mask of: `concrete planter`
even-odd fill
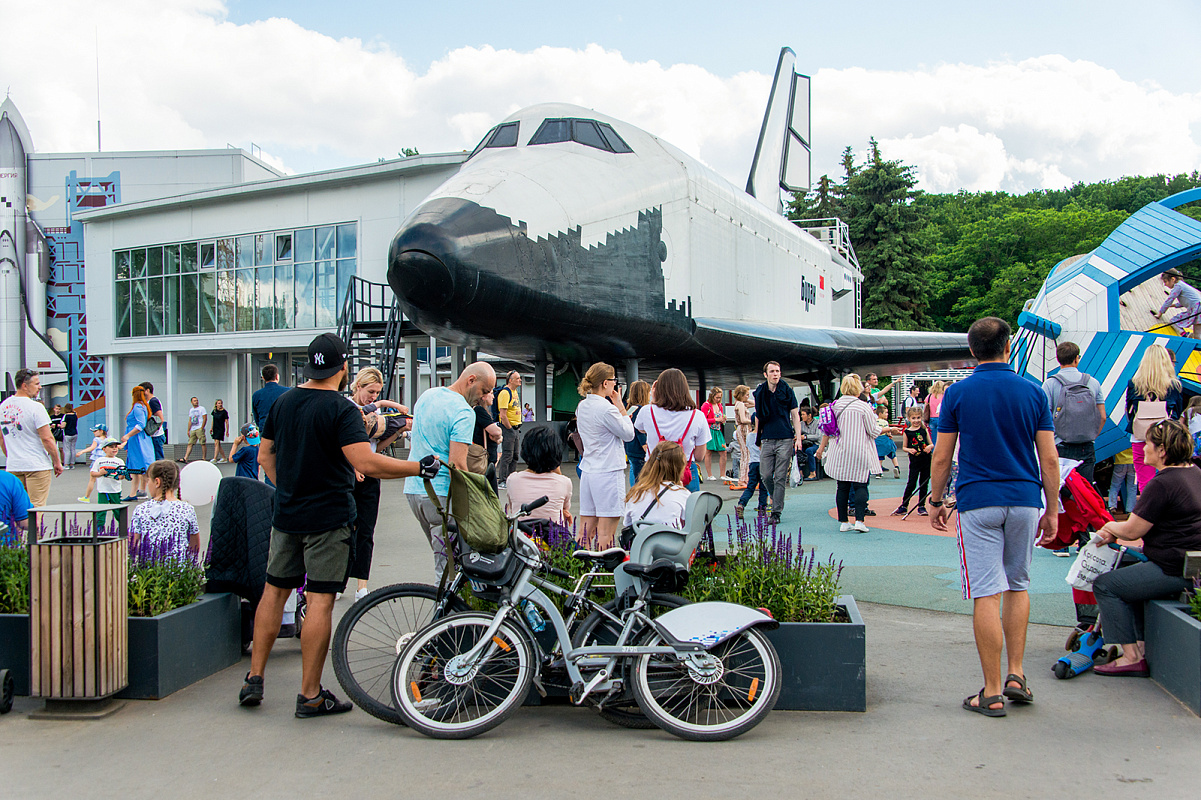
[[[29,694],[30,645],[29,614],[0,614],[0,669],[8,669],[14,680],[16,695],[25,696]]]
[[[150,618],[129,617],[129,686],[116,697],[134,699],[160,699],[238,662],[241,658],[241,615],[238,596],[231,594],[204,594],[196,603]]]
[[[1145,614],[1146,655],[1152,679],[1196,714],[1201,715],[1201,621],[1190,615],[1185,604],[1180,602],[1156,600],[1147,603]]]
[[[775,708],[779,710],[837,711],[866,711],[865,627],[852,595],[838,597],[837,604],[845,609],[850,621],[845,623],[782,623],[778,629],[765,632],[779,655],[783,673],[783,686]]]

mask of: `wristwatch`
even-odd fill
[[[944,506],[944,501],[938,500],[928,499],[928,503],[931,507],[938,508]]]

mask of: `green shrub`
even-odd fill
[[[29,612],[29,571],[28,550],[21,535],[6,532],[0,538],[0,613],[13,614],[25,614]]]
[[[204,569],[195,555],[166,543],[150,544],[143,540],[138,547],[130,549],[128,587],[128,616],[133,617],[152,617],[196,602],[203,592],[205,581]]]

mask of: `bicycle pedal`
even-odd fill
[[[580,705],[583,701],[585,688],[583,682],[578,681],[573,683],[569,691],[569,698],[574,705]]]
[[[534,675],[532,681],[536,690],[542,698],[546,698],[548,694],[539,675]]]

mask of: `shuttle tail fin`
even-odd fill
[[[810,78],[795,72],[796,54],[786,46],[781,51],[747,184],[746,192],[779,214],[784,212],[779,190],[807,191],[811,184],[810,177],[811,165]]]

